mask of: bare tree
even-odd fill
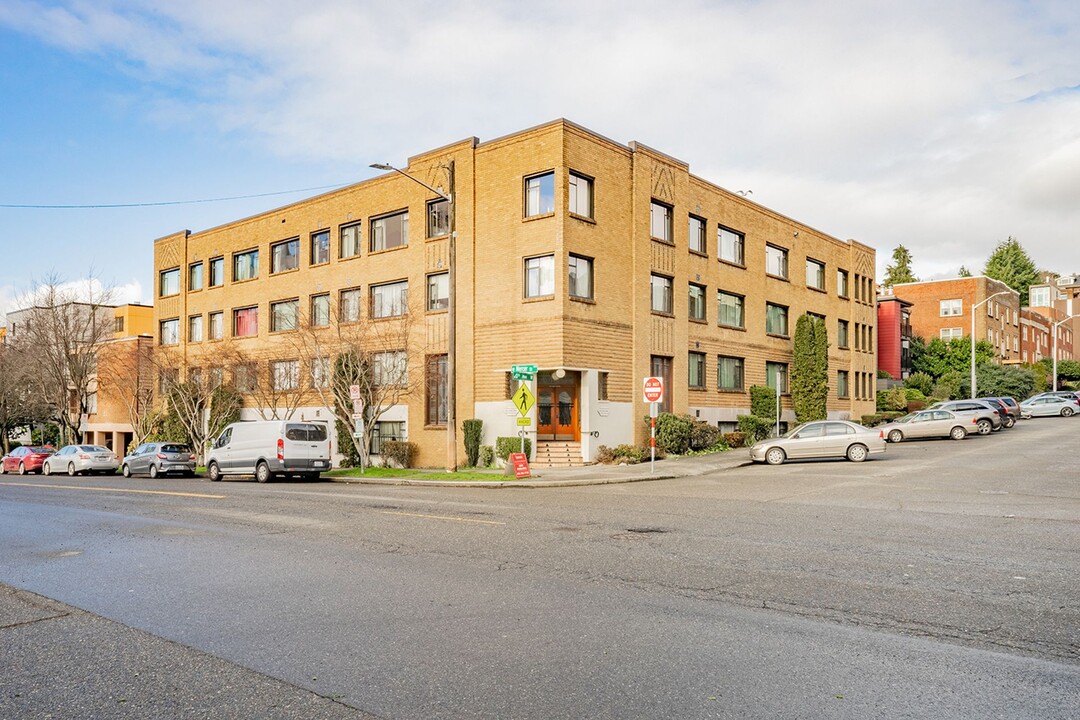
[[[160,347],[154,355],[157,380],[157,391],[162,399],[162,406],[166,412],[170,411],[183,430],[200,460],[204,458],[207,442],[239,415],[240,396],[232,386],[225,381],[226,365],[203,367],[187,364],[181,355]],[[231,359],[229,365],[235,373],[234,356],[226,349],[223,353]]]
[[[155,353],[152,339],[148,337],[137,337],[106,343],[99,348],[97,382],[99,402],[111,400],[120,404],[126,412],[133,436],[132,443],[139,446],[152,433],[160,420],[160,413],[157,407],[155,388]]]
[[[19,343],[10,340],[0,345],[0,441],[6,454],[10,449],[10,435],[14,430],[28,426],[37,421],[42,421],[51,416],[50,409],[41,398],[34,383],[34,359],[31,353]]]
[[[293,416],[307,393],[301,382],[300,358],[273,359],[262,361],[246,358],[240,354],[238,364],[249,365],[255,377],[251,389],[248,393],[259,415],[265,420],[288,420]]]

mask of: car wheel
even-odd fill
[[[73,477],[77,475],[77,472],[73,463],[69,463],[67,469],[67,474]]]
[[[991,421],[987,419],[980,419],[977,424],[978,428],[978,433],[981,435],[985,435],[990,434],[993,430],[993,426]]]
[[[209,480],[213,482],[221,481],[221,474],[220,469],[217,463],[211,462],[207,468],[207,472]]]
[[[259,462],[256,468],[255,476],[257,481],[261,483],[265,483],[269,481],[271,477],[271,473],[269,467],[266,462]]]
[[[157,465],[151,463],[148,470],[149,477],[152,479],[157,479],[159,472]]]
[[[25,464],[20,462],[18,472],[19,475],[23,476],[27,475],[27,471],[25,467]]]
[[[775,447],[768,450],[765,455],[766,462],[771,465],[780,465],[786,460],[786,453],[780,448]]]
[[[887,438],[889,442],[894,443],[898,443],[902,441],[903,435],[901,431],[895,429],[890,431]]]
[[[862,462],[868,456],[868,450],[864,445],[856,444],[849,447],[847,453],[847,459],[853,462]]]
[[[51,475],[51,467],[48,463],[44,463],[42,467],[42,474],[45,475]]]
[[[125,463],[122,467],[122,473],[125,478],[131,478],[131,471],[129,466]]]
[[[1014,426],[1016,422],[1015,418],[1010,415],[1003,420],[1003,424],[1005,428],[1010,429]]]
[[[955,426],[950,432],[950,438],[956,440],[961,440],[965,438],[967,434],[967,432],[965,428],[961,426]]]
[[[1072,416],[1074,414],[1074,410],[1069,407],[1063,407],[1061,411],[1061,416],[1066,417]]]

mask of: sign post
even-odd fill
[[[525,453],[524,441],[525,429],[531,424],[528,414],[535,403],[535,396],[529,388],[528,383],[522,383],[513,395],[511,399],[521,416],[518,420],[520,443],[520,452]]]
[[[655,474],[656,426],[656,418],[658,414],[659,403],[662,402],[664,392],[663,379],[659,377],[645,377],[643,384],[643,401],[650,404],[650,474]]]

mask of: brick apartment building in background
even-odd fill
[[[484,445],[518,433],[511,365],[536,364],[540,373],[528,385],[538,400],[530,412],[532,438],[540,443],[568,441],[576,458],[589,462],[599,446],[647,442],[641,381],[654,374],[665,379],[664,409],[689,414],[729,431],[749,408],[750,385],[787,386],[796,320],[806,312],[823,317],[830,333],[830,417],[856,417],[874,410],[875,250],[858,242],[834,238],[691,174],[687,163],[638,143],[620,144],[563,119],[484,143],[472,138],[413,156],[404,172],[448,191],[444,167],[454,162],[456,209],[456,417],[484,420]],[[155,338],[194,369],[221,366],[225,345],[263,363],[262,382],[302,385],[308,391],[293,417],[325,420],[330,414],[310,390],[326,371],[296,354],[294,336],[312,323],[329,337],[340,323],[390,323],[407,315],[409,351],[394,355],[394,347],[372,348],[423,381],[369,431],[381,437],[403,437],[416,444],[418,466],[439,466],[447,461],[445,393],[449,235],[446,200],[395,172],[199,233],[182,231],[155,241]],[[255,397],[248,394],[242,416],[256,418]],[[785,396],[783,420],[795,419]]]
[[[1056,325],[1059,354],[1057,359],[1080,359],[1080,348],[1073,341],[1080,333],[1080,276],[1075,275],[1067,276],[1047,276],[1043,284],[1033,285],[1029,288],[1029,307],[1049,319]],[[1064,345],[1070,346],[1067,352],[1061,351]],[[1047,351],[1047,358],[1052,351],[1052,336],[1051,349]]]

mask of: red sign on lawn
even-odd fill
[[[663,380],[659,377],[645,377],[643,387],[643,397],[645,402],[650,403],[661,402],[663,397]]]
[[[510,458],[514,471],[515,479],[527,478],[531,476],[526,453],[511,453]]]

